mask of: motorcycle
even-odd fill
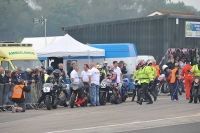
[[[199,102],[200,100],[200,77],[195,77],[194,80],[193,89],[194,103],[197,103],[199,98]]]
[[[103,79],[100,86],[99,99],[100,105],[106,105],[107,101],[108,103],[110,99],[110,95],[109,90],[112,86],[112,81],[108,79]]]
[[[157,97],[158,96],[162,93],[166,94],[169,93],[170,93],[170,89],[169,84],[164,74],[163,74],[159,76],[158,79],[158,84],[157,82],[155,89]]]
[[[121,92],[120,93],[122,102],[125,102],[128,97],[128,92],[129,84],[129,80],[130,79],[126,78],[124,79],[123,80],[122,87],[121,88]]]
[[[71,109],[72,107],[73,109],[75,105],[76,106],[81,105],[79,106],[83,107],[87,106],[88,100],[88,94],[86,88],[86,86],[84,86],[83,82],[75,82],[70,85],[71,89],[70,87],[71,91],[70,104]]]
[[[117,89],[116,87],[115,89],[116,85],[112,83],[112,86],[110,87],[108,93],[109,91],[110,100],[108,100],[112,103],[110,104],[117,104],[121,103],[121,98],[118,97]]]
[[[50,83],[45,83],[43,86],[43,87],[42,91],[45,96],[44,103],[47,109],[50,110],[53,108],[54,109],[56,109],[58,105],[60,105],[66,107],[67,107],[66,98],[66,96],[64,95],[61,97],[60,98],[58,94],[60,94],[61,90],[59,85],[58,85],[56,81],[54,84]]]

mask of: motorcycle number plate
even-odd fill
[[[50,92],[50,87],[44,87],[43,90],[44,93]]]
[[[109,91],[109,93],[112,93],[112,91]]]
[[[106,84],[105,83],[101,83],[101,88],[106,88]]]

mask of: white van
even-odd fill
[[[155,58],[153,56],[149,55],[138,55],[137,59],[137,63],[139,60],[144,60],[145,62],[150,59],[150,60],[154,60]]]

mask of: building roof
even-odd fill
[[[151,14],[154,14],[156,12],[163,14],[161,15],[171,14],[184,15],[191,15],[196,16],[196,14],[192,12],[185,12],[177,11],[163,10],[157,10],[153,12],[152,13],[147,15],[147,16],[151,16]]]

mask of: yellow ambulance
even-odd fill
[[[40,61],[39,61],[36,53],[32,46],[32,44],[13,43],[12,43],[0,43],[0,66],[1,66],[6,70],[13,70],[18,68],[16,67],[21,67],[24,72],[27,68],[35,68],[42,65]]]

